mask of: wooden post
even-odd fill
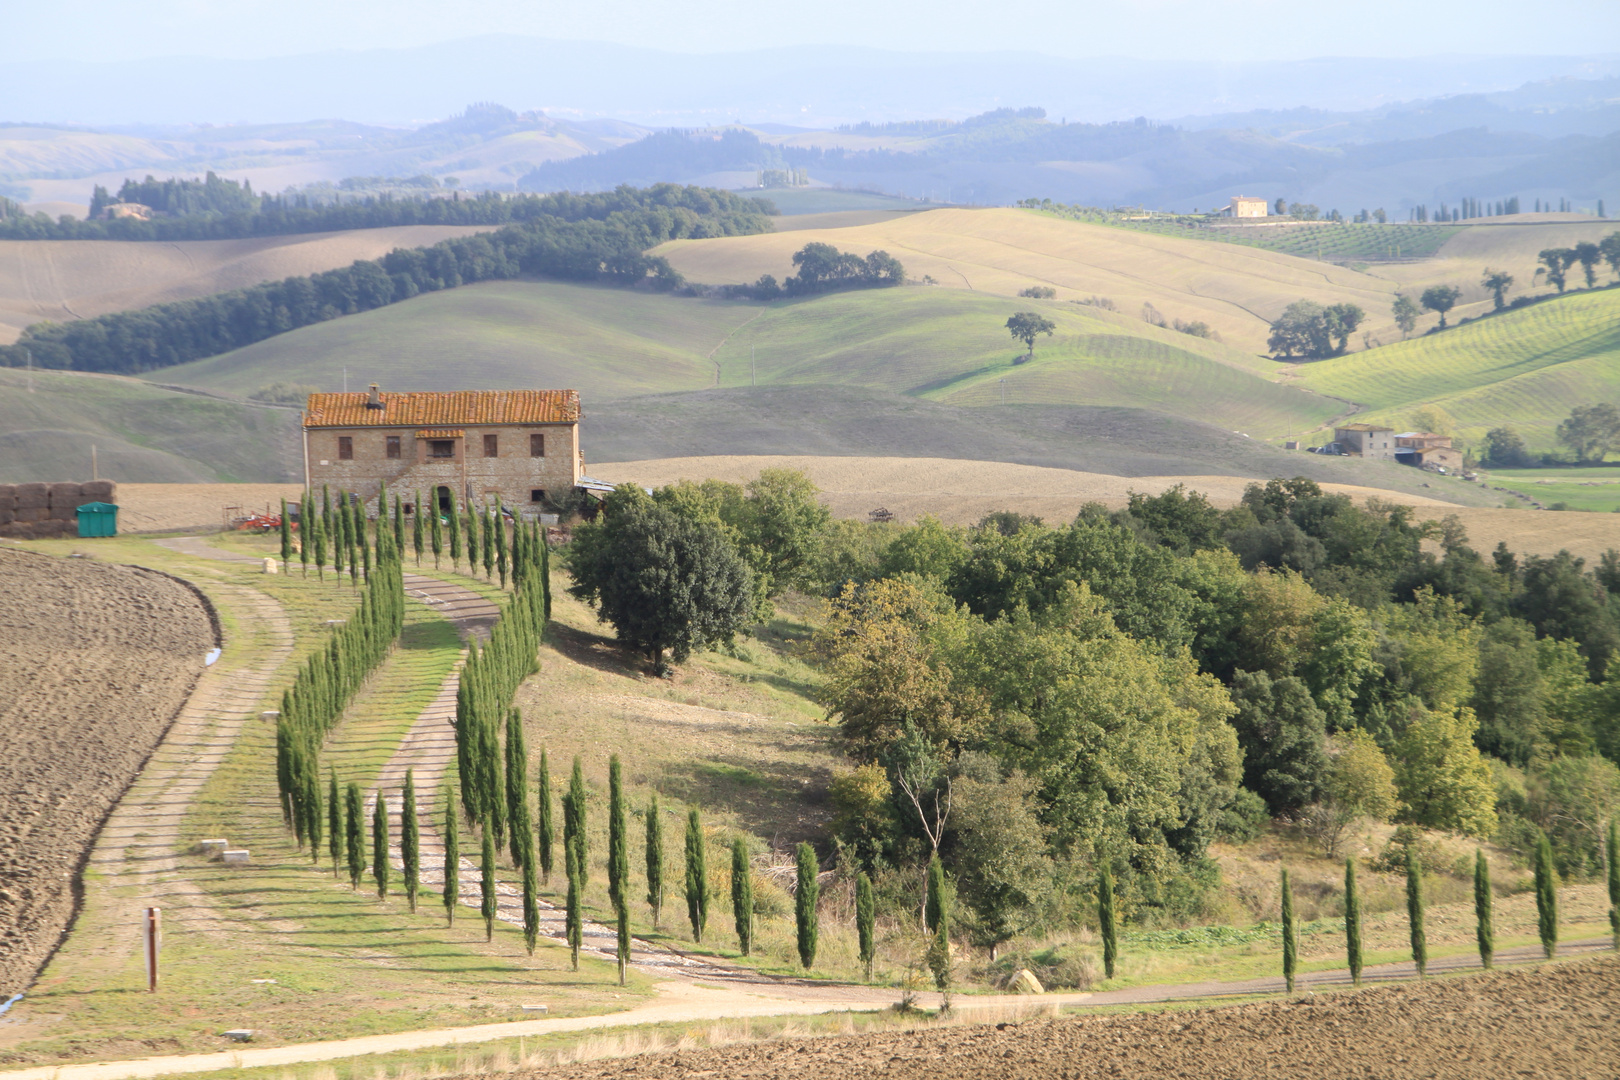
[[[161,943],[161,909],[154,907],[145,909],[142,927],[142,931],[148,987],[148,992],[155,992],[158,984],[159,951]]]

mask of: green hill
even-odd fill
[[[123,482],[214,482],[287,481],[300,474],[296,410],[264,407],[166,388],[123,377],[0,369],[0,483],[89,479],[92,445],[96,448],[100,477]]]
[[[1313,390],[1363,403],[1369,410],[1356,419],[1402,427],[1416,422],[1414,413],[1426,406],[1449,418],[1459,436],[1476,444],[1492,426],[1513,426],[1534,450],[1554,450],[1556,425],[1577,405],[1620,398],[1620,289],[1579,292],[1419,338],[1301,367],[1300,382]]]
[[[1095,308],[927,288],[874,290],[763,304],[696,299],[552,282],[499,282],[431,294],[379,310],[302,329],[205,361],[163,370],[162,380],[244,395],[271,381],[290,381],[337,389],[346,366],[351,388],[373,381],[398,389],[564,385],[579,389],[588,404],[650,393],[758,385],[834,385],[903,394],[956,405],[1009,403],[1145,407],[1256,434],[1282,434],[1316,427],[1343,410],[1336,402],[1270,380],[1270,364],[1214,341],[1196,338]],[[1040,339],[1034,363],[1018,364],[1022,349],[1003,327],[1010,314],[1038,306],[1058,326],[1054,337]]]

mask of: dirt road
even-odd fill
[[[24,988],[56,945],[73,914],[81,860],[106,815],[135,778],[186,701],[216,640],[209,613],[198,596],[184,585],[155,572],[0,548],[0,747],[0,968],[0,997]]]

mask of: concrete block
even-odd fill
[[[250,853],[248,849],[228,849],[221,852],[221,858],[225,864],[248,864],[250,861]]]
[[[254,1030],[248,1029],[231,1029],[220,1033],[224,1037],[239,1042],[247,1042],[252,1040],[255,1034]]]
[[[227,839],[220,838],[218,839],[206,839],[198,841],[194,846],[194,852],[208,855],[213,858],[217,858],[230,846]]]

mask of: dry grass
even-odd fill
[[[13,343],[26,325],[44,320],[66,321],[231,290],[263,282],[346,266],[356,260],[378,258],[394,248],[421,246],[487,229],[469,226],[406,226],[343,232],[248,239],[165,243],[106,241],[0,241],[0,343]]]

